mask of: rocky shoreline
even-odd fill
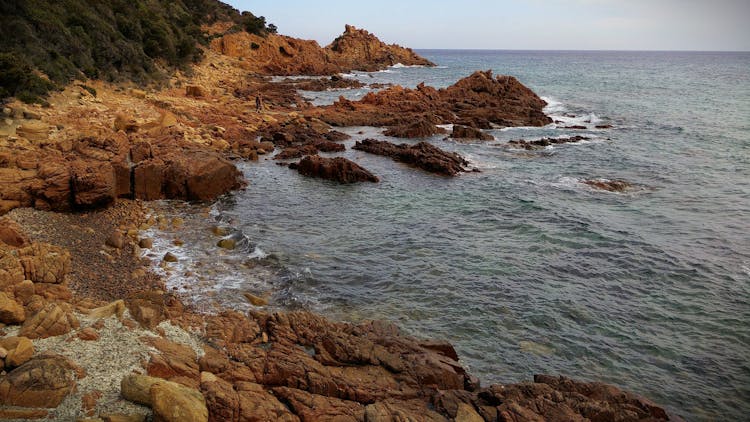
[[[484,387],[464,369],[453,346],[443,341],[416,339],[400,334],[396,326],[382,320],[350,325],[307,312],[266,312],[260,299],[247,314],[224,308],[200,313],[182,297],[169,291],[140,253],[151,246],[143,231],[155,225],[180,225],[181,221],[150,218],[146,201],[166,198],[207,201],[246,185],[231,160],[256,160],[283,148],[281,159],[302,158],[291,166],[303,174],[345,182],[378,181],[378,177],[348,160],[316,156],[317,151],[340,151],[342,134],[328,125],[372,125],[424,137],[438,133],[437,123],[462,125],[455,137],[482,138],[482,128],[549,124],[544,101],[514,78],[479,71],[446,89],[391,87],[355,102],[342,99],[330,107],[314,107],[298,95],[294,84],[272,82],[266,74],[328,75],[353,69],[372,70],[396,64],[432,65],[409,50],[384,44],[365,31],[350,27],[329,47],[277,35],[264,38],[242,32],[222,34],[220,24],[205,30],[217,35],[191,76],[177,74],[166,89],[148,91],[96,81],[73,85],[51,96],[47,108],[7,104],[0,133],[0,216],[0,267],[0,356],[4,369],[0,377],[0,420],[203,421],[304,420],[372,421],[671,420],[662,407],[610,385],[539,375],[532,382]],[[428,143],[399,146],[375,140],[368,143],[370,151],[450,176],[466,170],[468,163],[460,156],[443,152]],[[250,104],[255,94],[262,93],[266,108],[258,114]],[[163,257],[166,268],[175,257]]]

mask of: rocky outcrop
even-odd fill
[[[464,124],[468,122],[474,127],[543,126],[553,121],[542,112],[547,103],[512,76],[493,76],[491,71],[480,71],[458,81],[454,85],[440,90],[421,84],[415,90],[396,86],[375,93],[371,92],[358,101],[347,100],[342,97],[331,106],[319,107],[305,113],[336,126],[396,126],[409,124],[422,118],[437,124]]]
[[[48,303],[47,305],[25,321],[20,330],[20,335],[31,339],[54,337],[65,334],[80,326],[79,322],[75,315],[73,314],[69,304]]]
[[[622,180],[596,179],[591,179],[589,180],[585,180],[581,183],[583,183],[590,187],[594,189],[602,190],[610,192],[617,192],[619,193],[627,191],[633,188],[632,184],[626,181]]]
[[[472,127],[459,125],[454,125],[452,133],[450,137],[454,139],[461,140],[475,140],[490,141],[495,139],[492,135],[482,132],[480,129]]]
[[[410,66],[435,66],[433,63],[419,56],[410,49],[401,47],[397,45],[388,45],[379,40],[376,36],[367,31],[346,24],[344,33],[333,41],[326,49],[329,59],[343,69],[366,71],[375,71],[399,64]]]
[[[528,141],[522,139],[520,140],[512,140],[507,143],[507,147],[529,150],[543,149],[549,146],[570,143],[577,143],[585,140],[589,140],[590,138],[582,136],[572,136],[574,137],[552,138],[543,138],[538,140]]]
[[[457,154],[446,152],[426,142],[421,142],[415,145],[402,144],[398,145],[385,141],[380,141],[372,139],[366,139],[360,142],[357,142],[353,148],[359,150],[378,155],[389,157],[397,161],[416,166],[424,170],[434,173],[450,176],[454,176],[465,171],[469,163]]]
[[[63,248],[45,243],[34,243],[31,245],[17,250],[15,253],[24,270],[24,278],[35,283],[39,283],[58,284],[64,282],[65,275],[70,271],[71,256],[69,252]]]
[[[380,70],[396,64],[411,65],[434,66],[434,64],[419,56],[410,49],[383,43],[375,35],[347,24],[344,33],[333,41],[329,46],[323,48],[315,41],[305,40],[274,34],[262,36],[241,32],[226,34],[213,40],[210,46],[212,50],[228,56],[243,58],[242,64],[246,69],[269,75],[332,75],[353,70],[372,71]]]
[[[425,118],[420,118],[414,122],[392,127],[385,131],[384,135],[393,137],[406,138],[427,138],[439,134],[445,133],[445,130],[436,126],[436,125]]]
[[[325,158],[316,155],[304,157],[299,163],[293,163],[288,166],[292,169],[296,169],[301,174],[310,177],[321,178],[346,184],[360,182],[379,182],[379,178],[357,164],[343,157]]]

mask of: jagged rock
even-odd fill
[[[444,129],[438,127],[427,119],[421,118],[414,122],[392,127],[385,131],[384,135],[393,137],[406,138],[427,138],[439,134],[445,133]]]
[[[459,125],[454,125],[452,135],[451,133],[451,138],[456,139],[465,139],[488,140],[494,140],[494,137],[491,135],[483,132],[479,129],[472,127],[465,126]]]
[[[20,330],[20,335],[32,339],[52,337],[65,334],[79,327],[79,322],[73,313],[69,310],[60,305],[54,303],[50,303],[26,320]]]
[[[35,283],[62,283],[70,269],[71,255],[66,249],[44,243],[34,243],[31,245],[17,250],[18,258],[24,270],[25,279],[30,280]]]
[[[261,331],[257,322],[238,312],[232,311],[225,311],[218,315],[207,317],[206,324],[206,337],[210,338],[220,346],[225,346],[230,344],[247,343],[251,343],[257,338]]]
[[[589,137],[579,136],[572,136],[574,137],[556,138],[543,138],[538,140],[528,141],[522,139],[520,140],[512,140],[508,142],[507,146],[514,148],[521,148],[527,150],[531,150],[542,149],[552,145],[571,143],[575,143],[590,139]]]
[[[68,164],[55,161],[47,161],[39,163],[38,175],[40,179],[44,181],[43,187],[36,192],[36,196],[40,199],[44,200],[52,210],[63,211],[70,209],[71,199],[71,173]]]
[[[396,161],[402,162],[416,166],[430,172],[437,173],[450,176],[454,176],[461,172],[466,171],[465,168],[469,163],[457,154],[446,152],[426,142],[421,142],[415,145],[402,144],[398,145],[385,141],[380,141],[372,139],[366,139],[356,143],[353,149],[367,152],[379,155],[390,157]]]
[[[610,192],[624,192],[632,188],[632,186],[629,182],[622,180],[595,179],[591,180],[585,180],[581,182],[593,188]]]
[[[17,367],[25,363],[31,359],[34,353],[34,347],[32,342],[26,337],[5,337],[0,339],[0,348],[4,349],[7,353],[4,357],[4,366],[6,370]]]
[[[366,71],[373,71],[397,64],[408,65],[434,66],[433,63],[417,55],[410,49],[392,45],[387,45],[369,32],[346,24],[344,34],[336,38],[326,49],[330,52],[329,57],[340,66],[346,69]]]
[[[475,73],[460,80],[450,87],[438,90],[420,83],[415,90],[396,86],[377,92],[370,92],[358,101],[351,101],[341,97],[333,105],[312,109],[305,114],[319,119],[336,126],[392,126],[407,125],[421,119],[426,119],[430,122],[442,124],[472,122],[480,123],[487,128],[491,123],[501,126],[543,126],[553,121],[542,112],[547,103],[511,76],[493,76],[491,71]]]
[[[23,267],[18,259],[17,255],[9,250],[6,250],[0,247],[0,290],[6,290],[19,283],[25,280],[25,275]]]
[[[316,155],[304,157],[299,164],[291,164],[290,168],[297,169],[299,173],[306,176],[326,179],[336,181],[340,183],[352,183],[368,181],[378,183],[379,179],[371,173],[357,164],[343,157],[325,158]]]
[[[16,222],[8,218],[0,218],[0,243],[4,243],[7,245],[15,247],[23,247],[28,245],[30,241],[21,228]]]
[[[20,304],[3,292],[0,292],[0,322],[4,324],[18,324],[25,321],[25,313],[24,309]]]
[[[79,160],[71,164],[71,176],[72,184],[71,189],[73,196],[76,207],[88,208],[106,206],[114,202],[117,196],[115,171],[111,164],[107,162],[92,162]]]
[[[195,352],[190,347],[183,345],[174,343],[162,338],[156,337],[145,339],[145,343],[151,345],[159,352],[150,352],[150,360],[147,366],[147,371],[148,375],[173,381],[196,388],[199,386],[199,366]]]
[[[63,400],[75,387],[75,365],[68,359],[58,355],[47,354],[33,359],[13,370],[0,380],[0,404],[10,406],[45,408],[56,408]]]

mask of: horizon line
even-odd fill
[[[445,51],[526,51],[549,52],[676,52],[699,53],[750,53],[750,50],[700,50],[678,49],[671,50],[653,49],[538,49],[532,48],[528,49],[518,48],[435,48],[411,47],[411,49],[416,51],[420,50]]]

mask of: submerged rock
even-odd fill
[[[325,158],[316,155],[306,157],[296,164],[292,163],[289,167],[296,170],[302,175],[336,181],[340,183],[373,182],[379,182],[379,178],[357,164],[343,157]]]
[[[491,135],[483,132],[479,129],[473,127],[458,125],[454,125],[452,133],[450,137],[454,139],[465,140],[463,139],[476,140],[494,140],[494,137]]]
[[[415,145],[402,144],[398,145],[385,141],[380,141],[372,139],[366,139],[355,144],[354,149],[389,157],[397,161],[413,165],[430,172],[450,176],[454,176],[461,172],[464,172],[469,163],[457,154],[444,151],[426,142],[421,142]]]
[[[595,179],[581,181],[585,184],[593,188],[610,192],[623,192],[632,188],[632,186],[629,182],[622,180]]]
[[[512,140],[507,143],[508,147],[530,150],[542,149],[552,145],[556,145],[570,143],[577,143],[591,138],[583,136],[576,136],[561,138],[543,138],[538,140],[528,141],[522,139],[518,140]]]

